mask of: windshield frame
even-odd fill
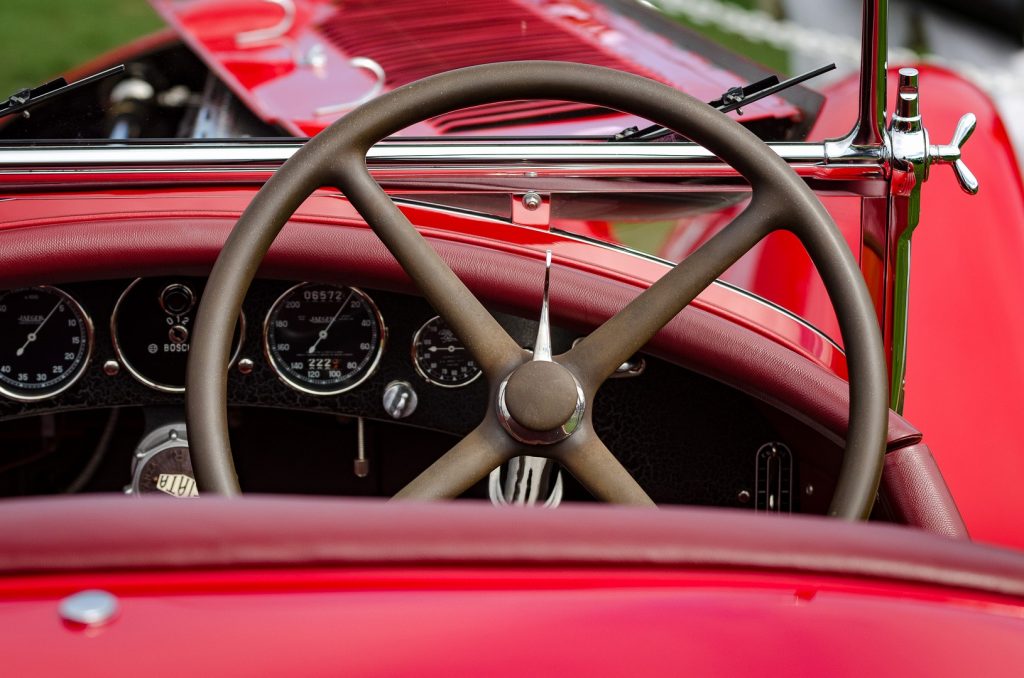
[[[695,190],[748,191],[737,173],[701,147],[687,142],[658,143],[642,142],[608,144],[604,138],[551,138],[517,139],[436,137],[388,139],[371,148],[366,161],[372,175],[391,193],[438,193],[446,190],[500,192],[516,196],[530,190],[551,193],[606,190],[656,193]],[[892,159],[890,133],[886,130],[887,0],[864,0],[858,118],[848,135],[823,142],[771,142],[767,144],[818,192],[859,197],[865,203],[861,213],[861,252],[855,252],[870,288],[883,290],[875,296],[887,350],[894,356],[892,368],[893,409],[902,410],[902,382],[907,330],[906,307],[909,282],[909,235],[919,218],[919,195],[897,193],[893,178],[898,169]],[[238,141],[142,140],[116,144],[37,142],[0,147],[0,185],[11,191],[80,185],[84,174],[97,183],[114,178],[144,185],[169,182],[261,184],[304,143],[294,138]],[[906,235],[906,261],[887,258],[879,271],[873,243],[890,243],[901,233]]]

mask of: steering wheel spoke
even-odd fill
[[[759,200],[755,191],[754,198],[744,210],[724,228],[569,351],[559,359],[577,374],[590,394],[621,365],[637,352],[666,324],[741,257],[777,226],[773,208],[766,200]]]
[[[334,182],[360,213],[434,308],[451,327],[492,384],[521,361],[522,350],[422,236],[367,171],[362,157],[348,161],[360,166],[340,173]]]
[[[432,500],[456,498],[494,470],[514,457],[525,453],[524,449],[508,436],[489,415],[481,424],[424,471],[394,496],[395,500]]]
[[[654,507],[655,503],[600,439],[591,426],[587,425],[580,430],[577,435],[565,441],[552,451],[552,457],[556,460],[567,470],[597,499],[616,504]]]

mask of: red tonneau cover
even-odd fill
[[[554,511],[525,508],[498,508],[472,501],[428,503],[269,497],[172,502],[161,498],[99,497],[0,500],[0,575],[119,570],[371,565],[509,567],[688,568],[810,573],[915,583],[1013,596],[1024,596],[1024,555],[942,537],[908,527],[848,522],[822,517],[761,515],[742,510],[668,507],[658,510],[590,505],[566,506]]]

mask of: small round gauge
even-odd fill
[[[54,287],[41,286],[0,293],[0,393],[19,401],[33,401],[54,396],[69,388],[83,373],[91,355],[92,345],[92,323],[80,305],[66,293]]]
[[[480,368],[446,322],[439,316],[435,316],[421,327],[413,337],[412,352],[415,367],[418,373],[428,381],[441,387],[454,388],[464,386],[476,380],[481,374]]]
[[[385,328],[379,311],[369,296],[358,289],[327,284],[303,283],[288,290],[277,300],[267,315],[264,325],[264,345],[269,362],[281,380],[300,391],[316,395],[334,395],[357,387],[374,373],[383,351]]]
[[[183,392],[185,388],[185,376],[192,329],[205,283],[203,279],[183,278],[139,278],[132,282],[119,297],[111,318],[111,330],[116,354],[128,372],[140,382],[154,389],[167,392]],[[233,337],[231,363],[236,359],[241,346],[245,322],[244,315],[240,315]]]
[[[190,498],[199,496],[190,457],[189,448],[183,423],[162,427],[146,437],[135,456],[132,477],[132,484],[127,491],[130,495],[139,496],[150,494],[165,495],[177,498]]]

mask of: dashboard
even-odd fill
[[[486,412],[488,384],[455,335],[422,298],[405,294],[308,281],[257,279],[249,290],[236,326],[228,384],[232,442],[244,491],[391,496],[477,425]],[[184,419],[184,376],[194,319],[206,282],[202,277],[174,276],[85,282],[0,291],[0,440],[6,441],[0,468],[0,495],[83,491],[196,496]],[[704,376],[650,356],[637,355],[604,385],[594,405],[595,430],[656,501],[823,513],[841,455],[836,445],[801,423],[754,398]],[[511,336],[529,350],[536,332],[536,321],[492,311]],[[555,326],[551,337],[555,353],[567,350],[579,335]],[[590,499],[586,492],[567,476],[560,491],[566,501]],[[466,495],[494,501],[493,483],[482,482]]]

